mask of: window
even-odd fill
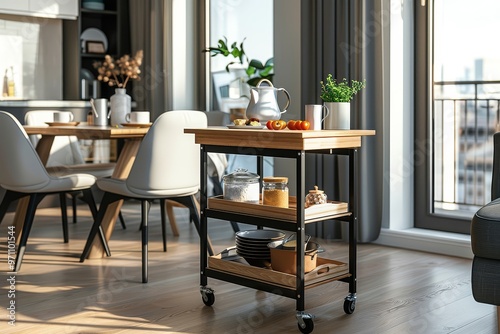
[[[479,207],[490,200],[492,153],[492,136],[499,122],[500,102],[500,46],[491,37],[500,27],[496,14],[500,9],[500,2],[493,0],[478,0],[473,3],[463,0],[428,0],[425,7],[417,2],[416,67],[416,102],[416,136],[416,143],[424,143],[427,151],[425,163],[417,167],[421,171],[416,173],[416,213],[415,226],[457,232],[468,233],[470,218]]]

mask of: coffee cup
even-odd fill
[[[322,123],[324,120],[329,114],[329,110],[325,105],[307,104],[309,105],[305,105],[305,120],[309,121],[310,123],[310,129],[313,130],[321,130],[322,128]]]
[[[125,118],[128,123],[137,124],[145,124],[150,123],[150,113],[147,111],[134,111],[127,114],[126,114]]]
[[[71,112],[67,111],[64,111],[60,112],[56,112],[53,114],[54,120],[54,122],[63,123],[68,123],[73,121],[74,117],[74,116]]]

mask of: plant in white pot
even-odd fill
[[[350,129],[350,102],[357,93],[366,86],[366,80],[361,81],[351,80],[350,84],[345,78],[340,82],[333,78],[331,74],[328,74],[326,81],[327,82],[321,81],[321,94],[320,96],[324,103],[330,111],[329,115],[325,120],[325,129]]]

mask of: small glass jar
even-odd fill
[[[262,201],[264,205],[274,206],[278,207],[289,208],[289,199],[288,178],[286,177],[263,177],[262,197]]]
[[[327,196],[324,192],[323,190],[318,190],[318,186],[314,186],[315,190],[310,190],[306,197],[305,204],[306,208],[316,204],[323,204],[327,203]]]
[[[223,195],[224,199],[242,202],[246,202],[258,204],[259,202],[259,190],[260,186],[259,182],[260,178],[259,174],[252,173],[245,169],[237,169],[232,173],[223,176],[224,187],[223,188]]]

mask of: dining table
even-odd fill
[[[126,127],[83,125],[80,124],[76,126],[61,125],[51,126],[31,126],[25,125],[24,128],[28,135],[42,135],[36,147],[36,150],[42,162],[46,165],[55,136],[75,136],[79,139],[89,139],[93,140],[112,139],[123,139],[124,143],[122,148],[117,157],[116,165],[111,177],[121,179],[127,178],[136,157],[141,141],[148,131],[149,127]],[[124,200],[116,202],[108,207],[103,220],[102,225],[106,240],[109,241],[115,226],[117,218]],[[22,227],[29,200],[27,197],[19,200],[14,219],[14,225],[17,231],[22,231]],[[105,253],[104,247],[97,237],[93,243],[89,258],[102,258]],[[20,240],[20,236],[16,239]]]

